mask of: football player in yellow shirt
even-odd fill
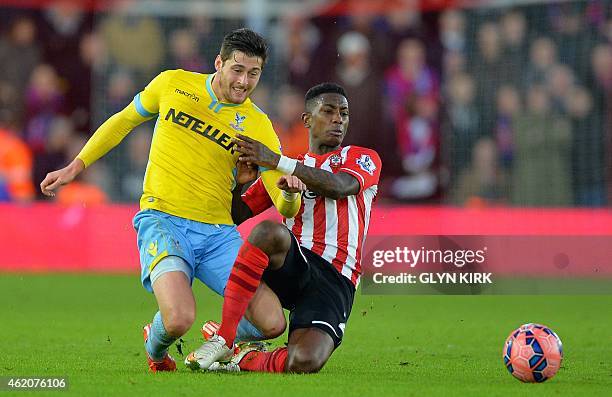
[[[176,370],[175,362],[168,354],[168,347],[191,328],[196,315],[195,302],[191,286],[196,277],[221,296],[242,242],[231,215],[232,190],[237,184],[238,154],[232,141],[236,134],[244,134],[263,143],[275,152],[280,153],[280,144],[269,119],[249,98],[259,81],[267,56],[267,45],[262,37],[249,29],[238,29],[225,36],[219,54],[215,60],[215,74],[203,74],[181,70],[169,70],[158,75],[134,99],[126,108],[114,115],[101,125],[74,160],[65,168],[49,173],[41,184],[41,191],[48,196],[55,196],[54,190],[72,181],[84,168],[88,167],[114,147],[136,126],[149,119],[157,118],[144,181],[139,211],[134,220],[142,270],[141,279],[143,286],[155,295],[159,308],[151,323],[144,328],[145,345],[150,371]],[[259,290],[250,307],[242,323],[243,334],[250,339],[274,337],[283,330],[285,320],[276,297],[265,287]],[[293,217],[300,207],[299,180],[275,170],[263,170],[262,177],[267,191],[279,212],[287,218]]]

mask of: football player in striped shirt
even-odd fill
[[[241,136],[237,143],[240,159],[299,178],[307,187],[297,216],[284,218],[283,224],[265,220],[256,226],[240,250],[226,288],[220,327],[210,321],[203,330],[216,330],[200,348],[190,354],[185,362],[188,367],[201,370],[212,369],[310,373],[319,371],[342,341],[361,272],[361,259],[372,207],[376,197],[382,161],[374,150],[353,146],[341,146],[349,124],[348,100],[342,87],[332,83],[324,83],[311,88],[306,94],[303,121],[309,132],[309,152],[297,160],[276,154],[252,138]],[[262,282],[278,296],[281,305],[290,311],[288,346],[268,352],[251,348],[233,349],[237,325],[253,295]],[[271,205],[260,178],[243,194],[241,203],[235,202],[233,210],[241,220],[260,213]]]
[[[141,263],[141,282],[145,289],[155,294],[159,309],[152,322],[144,327],[145,347],[150,371],[173,371],[177,366],[168,353],[168,347],[191,328],[196,314],[195,301],[191,286],[195,277],[221,296],[242,241],[231,216],[232,190],[236,183],[238,154],[232,141],[239,133],[258,140],[275,153],[280,153],[280,145],[269,118],[248,98],[259,82],[267,56],[267,45],[261,36],[249,29],[238,29],[225,36],[215,63],[216,73],[204,74],[181,70],[168,70],[155,77],[126,108],[114,115],[101,125],[71,164],[60,170],[49,173],[41,184],[42,193],[53,197],[55,189],[72,181],[78,174],[120,143],[133,128],[147,120],[157,118],[144,181],[140,209],[134,218]],[[253,323],[245,319],[240,326],[245,337],[260,338],[278,334],[279,325],[286,322],[279,308],[276,317],[267,309],[267,300],[278,301],[273,294],[262,288],[255,301],[248,314]],[[283,174],[273,169],[262,172],[261,178],[267,193],[281,214],[291,217],[297,213],[301,198],[297,193],[282,193],[276,184]]]

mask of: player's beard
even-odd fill
[[[248,97],[252,91],[252,89],[249,90],[248,88],[244,89],[244,88],[239,92],[238,92],[234,89],[238,87],[232,86],[230,84],[229,89],[228,98],[227,98],[229,102],[236,104],[239,104],[244,102]]]
[[[244,102],[249,96],[255,87],[249,87],[244,91],[240,93],[236,92],[234,88],[237,84],[228,82],[224,76],[221,74],[217,77],[219,77],[219,83],[221,87],[228,87],[223,89],[224,100],[230,103],[235,104],[240,104]]]

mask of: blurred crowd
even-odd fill
[[[460,13],[449,11],[441,15],[441,40],[444,50],[442,75],[444,80],[443,153],[449,165],[451,200],[458,204],[507,203],[532,206],[603,206],[610,201],[610,162],[612,127],[612,15],[609,2],[579,2],[475,14],[472,19]],[[470,40],[468,25],[476,27]]]
[[[384,162],[381,192],[385,200],[405,202],[440,202],[471,206],[504,205],[539,206],[604,206],[612,200],[612,7],[609,2],[597,0],[517,7],[421,12],[418,8],[375,12],[359,8],[368,2],[355,0],[344,15],[322,15],[311,18],[289,16],[272,21],[265,35],[270,39],[271,57],[253,100],[270,115],[286,155],[296,156],[308,150],[308,136],[300,120],[305,90],[321,81],[335,81],[346,87],[350,105],[350,129],[344,143],[376,148]],[[76,1],[61,0],[44,9],[30,11],[3,9],[0,23],[0,201],[28,201],[40,198],[36,187],[47,172],[65,165],[79,150],[98,125],[121,108],[159,71],[171,67],[210,73],[222,36],[245,22],[201,16],[156,18],[129,14],[129,3],[121,2],[108,13],[81,9]],[[109,201],[136,201],[140,196],[152,133],[152,124],[145,124],[129,134],[125,141],[106,158],[84,172],[78,182],[62,189],[57,198],[62,203],[97,203]]]

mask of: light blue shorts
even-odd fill
[[[137,213],[133,220],[133,225],[136,230],[141,266],[141,283],[148,291],[152,292],[151,272],[160,262],[163,267],[166,262],[170,268],[166,269],[156,269],[155,274],[159,276],[167,270],[172,271],[176,270],[183,271],[192,283],[194,277],[200,280],[219,295],[223,295],[224,289],[240,247],[243,243],[241,237],[235,225],[219,225],[203,223],[174,216],[158,211],[150,209],[146,209]],[[172,256],[180,257],[187,263],[189,269],[178,261],[161,261],[165,258]]]

